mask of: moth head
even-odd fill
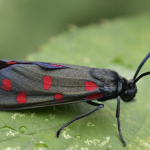
[[[133,79],[132,79],[128,81],[127,80],[123,78],[122,82],[123,84],[123,89],[121,95],[120,95],[123,101],[128,102],[132,101],[136,94],[137,93],[136,82],[140,79],[145,76],[150,75],[150,72],[146,72],[137,77],[138,74],[140,70],[144,64],[150,56],[150,51],[143,60],[137,69],[137,71],[136,71],[134,76]]]
[[[123,90],[121,95],[120,95],[123,101],[128,102],[132,101],[134,98],[137,92],[137,88],[135,83],[134,85],[134,80],[132,79],[128,81],[124,79],[123,82],[124,82],[123,86],[124,84]]]

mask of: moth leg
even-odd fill
[[[87,103],[93,106],[99,106],[101,104],[97,103],[90,101],[86,101]]]
[[[78,120],[87,116],[100,109],[101,108],[105,107],[104,106],[103,104],[99,104],[99,106],[92,110],[86,113],[79,116],[77,116],[72,120],[67,123],[63,126],[57,131],[57,135],[56,135],[58,138],[61,131],[62,130],[70,124],[77,120]]]
[[[120,115],[120,96],[118,96],[117,101],[116,115],[117,120],[118,124],[118,129],[120,138],[124,145],[125,146],[126,146],[126,142],[124,140],[121,132],[120,121],[119,117]]]

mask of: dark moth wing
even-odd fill
[[[72,103],[84,101],[90,101],[88,100],[98,99],[102,101],[115,97],[120,87],[119,82],[121,78],[116,72],[109,70],[86,67],[71,65],[61,64],[43,63],[37,62],[17,61],[1,60],[0,63],[0,110],[10,110],[25,109],[41,107]]]

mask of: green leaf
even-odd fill
[[[47,149],[54,150],[62,149],[63,150],[99,150],[134,149],[150,149],[150,117],[149,113],[150,109],[150,103],[149,101],[150,93],[149,89],[150,85],[149,76],[142,78],[137,84],[138,90],[135,101],[129,103],[121,102],[121,114],[120,116],[122,133],[127,144],[124,148],[117,129],[117,121],[115,117],[116,109],[116,100],[111,100],[104,102],[105,107],[94,113],[86,117],[75,122],[67,127],[60,133],[60,137],[56,139],[56,133],[59,128],[76,116],[88,112],[96,107],[91,106],[84,102],[75,104],[63,105],[53,107],[41,108],[29,110],[6,112],[1,111],[0,116],[1,121],[0,124],[0,139],[1,143],[0,145],[1,149],[20,150],[24,149],[47,150]],[[149,51],[150,43],[150,15],[147,14],[128,18],[109,20],[105,20],[101,23],[84,27],[71,26],[70,30],[56,37],[52,37],[47,44],[40,47],[38,52],[28,56],[27,60],[34,61],[55,62],[80,65],[92,67],[111,69],[117,71],[120,75],[129,79],[133,78],[133,76],[138,66]],[[148,60],[140,73],[147,71],[149,71]]]

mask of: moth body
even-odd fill
[[[118,75],[118,73],[114,71],[106,69],[101,69],[79,66],[62,64],[44,63],[35,62],[17,61],[10,61],[2,60],[0,63],[0,110],[10,110],[25,109],[42,107],[73,103],[93,100],[94,99],[98,99],[99,101],[103,101],[108,100],[114,98],[123,91],[123,82],[124,78]]]

